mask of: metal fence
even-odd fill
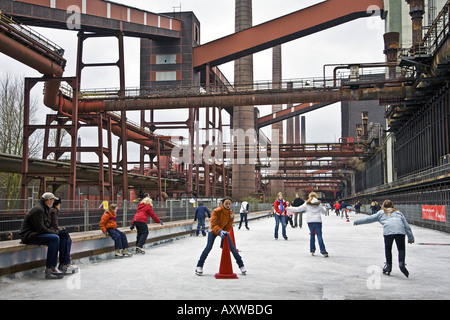
[[[413,204],[403,204],[397,203],[394,199],[395,208],[399,210],[405,217],[409,223],[415,225],[432,229],[446,232],[450,232],[450,207],[445,205],[445,213],[446,221],[438,221],[434,220],[424,219],[423,214],[423,205],[427,204],[429,205],[433,203]],[[362,205],[361,210],[362,213],[371,214],[370,204]]]
[[[101,217],[104,212],[102,201],[97,201],[85,199],[84,200],[66,201],[62,202],[58,221],[59,227],[64,227],[70,232],[76,232],[94,230],[98,230]],[[215,198],[207,198],[195,199],[194,203],[189,197],[177,200],[167,200],[163,202],[154,201],[153,209],[158,217],[163,223],[184,220],[194,219],[196,209],[200,201],[211,211],[220,205],[221,199]],[[35,205],[38,200],[31,199],[27,199],[27,210],[11,208],[11,200],[5,199],[0,199],[0,240],[6,240],[17,239],[21,224],[27,211]],[[119,227],[129,226],[136,212],[139,202],[123,200],[125,201],[115,202],[118,206],[117,217],[117,223]],[[249,206],[250,212],[270,211],[272,204],[264,203],[254,203]],[[232,209],[235,213],[239,213],[240,207],[240,203],[232,203]],[[19,199],[14,201],[18,206],[24,201]],[[154,223],[152,219],[149,219],[149,223]]]

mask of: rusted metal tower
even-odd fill
[[[255,165],[250,163],[254,159],[246,159],[244,164],[234,164],[232,172],[233,183],[232,186],[232,196],[234,200],[239,200],[246,196],[252,195],[255,191],[254,174],[255,176]],[[253,83],[253,56],[249,55],[235,61],[234,72],[234,81],[236,85],[241,87],[247,85],[252,89]],[[235,32],[237,32],[252,27],[252,0],[236,0],[235,5]],[[239,107],[235,107],[233,113],[233,130],[240,129],[244,131],[251,130],[255,131],[254,122],[254,106],[243,106]],[[248,141],[248,145],[245,141],[245,147],[249,147],[255,141]]]

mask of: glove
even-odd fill
[[[67,230],[63,229],[62,229],[58,231],[58,236],[61,238],[68,238],[66,239],[70,238],[70,236]]]
[[[229,232],[223,231],[222,229],[220,230],[219,231],[219,235],[222,239],[229,234],[227,233]]]
[[[131,229],[129,230],[134,230],[135,226],[133,224],[129,227]]]

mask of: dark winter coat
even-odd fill
[[[33,242],[34,238],[39,235],[44,234],[58,234],[58,230],[52,227],[51,222],[50,208],[46,205],[44,200],[42,199],[35,206],[28,211],[22,223],[21,229],[19,233],[20,238],[22,243],[27,244]]]
[[[293,207],[297,207],[301,206],[304,202],[304,200],[300,198],[295,198],[292,204]]]
[[[210,212],[205,206],[201,205],[196,209],[196,210],[194,218],[194,222],[195,221],[198,219],[205,219],[207,214],[210,219],[211,215]]]

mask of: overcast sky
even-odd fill
[[[383,48],[384,21],[378,16],[354,21],[282,45],[282,79],[322,77],[324,64],[371,62],[384,62]],[[234,32],[234,0],[209,1],[205,0],[114,0],[116,2],[157,13],[179,11],[181,3],[181,11],[193,11],[201,23],[201,43],[203,44]],[[306,143],[335,142],[340,138],[340,103],[306,114]],[[303,0],[253,0],[253,24],[256,25],[323,1]],[[64,76],[75,76],[77,36],[75,31],[55,30],[40,28],[33,28],[66,50],[65,57],[68,61]],[[118,59],[117,40],[110,38],[85,41],[84,62],[114,62]],[[104,68],[86,68],[83,72],[81,85],[83,89],[119,87],[118,72],[116,67]],[[139,40],[135,38],[125,38],[126,49],[125,53],[126,65],[126,87],[139,87]],[[265,80],[270,81],[272,76],[272,49],[254,54],[254,81]],[[27,67],[0,53],[1,73],[7,73],[30,77],[40,77],[39,73]],[[36,86],[32,93],[41,106],[40,119],[44,119],[43,115],[52,111],[42,105],[42,86]],[[233,82],[233,62],[218,66],[228,79]],[[158,111],[157,117],[175,120],[173,112]],[[81,130],[80,134],[84,145],[88,144],[90,132]],[[260,107],[261,116],[271,113],[271,107]],[[128,112],[127,117],[138,122],[137,112]],[[185,111],[179,111],[177,120],[186,120]],[[128,156],[130,161],[139,159],[137,154]],[[131,151],[140,149],[130,146]],[[269,129],[263,130],[270,136]],[[164,135],[168,132],[156,132]],[[224,121],[229,121],[226,116]]]

